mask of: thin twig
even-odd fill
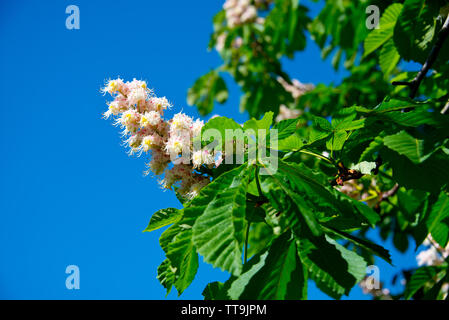
[[[437,39],[427,59],[418,73],[414,79],[409,82],[401,81],[396,81],[391,84],[396,85],[405,85],[410,88],[410,92],[409,97],[413,99],[415,96],[422,81],[425,77],[427,73],[431,68],[433,64],[436,60],[441,49],[446,39],[449,34],[449,14],[445,21],[443,26],[437,35]]]
[[[399,184],[396,183],[391,189],[387,191],[382,193],[379,200],[374,207],[375,211],[379,212],[380,210],[380,206],[381,202],[385,201],[389,201],[389,198],[395,195],[399,189]]]
[[[247,259],[248,255],[247,256],[248,248],[249,237],[250,225],[252,223],[248,222],[246,232],[245,242],[244,257],[244,261],[245,265],[247,263]]]
[[[393,187],[393,188],[383,193],[380,201],[382,201],[386,200],[390,197],[396,194],[399,188],[399,185],[396,183]]]
[[[259,198],[262,198],[263,196],[263,195],[260,184],[259,177],[259,169],[261,169],[257,166],[256,168],[255,175],[256,184],[259,195]]]
[[[445,114],[449,109],[449,99],[446,104],[441,111],[441,114]]]
[[[303,153],[314,156],[315,157],[326,161],[332,164],[334,164],[334,162],[332,158],[328,158],[326,157],[311,151],[305,149],[301,149],[301,150],[296,151],[302,153]]]

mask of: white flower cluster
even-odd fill
[[[281,77],[278,77],[277,80],[284,88],[287,92],[291,93],[291,94],[296,103],[300,96],[315,88],[313,84],[304,84],[300,82],[300,81],[296,79],[292,79],[291,84],[289,83]],[[302,114],[302,110],[291,109],[286,106],[282,104],[280,107],[279,113],[276,118],[276,122],[280,122],[280,121],[288,119],[294,119],[298,117]]]
[[[257,11],[256,6],[251,3],[251,0],[226,0],[223,6],[226,16],[228,26],[231,28],[250,22],[257,20]]]
[[[115,120],[114,125],[118,126],[123,130],[124,142],[130,149],[130,154],[151,153],[151,161],[147,164],[148,168],[147,175],[151,172],[158,176],[164,174],[164,178],[160,182],[163,187],[169,189],[177,186],[177,192],[183,196],[190,199],[194,198],[202,188],[210,182],[209,178],[202,175],[194,170],[204,165],[211,168],[220,164],[220,159],[215,159],[213,152],[205,149],[194,150],[192,140],[199,135],[204,124],[203,121],[193,119],[182,113],[175,114],[171,120],[165,121],[163,117],[166,109],[172,106],[165,97],[156,97],[144,81],[134,80],[130,82],[125,82],[120,78],[108,81],[106,87],[102,89],[102,93],[108,93],[115,99],[108,104],[109,108],[104,114],[105,119],[113,116]]]
[[[362,290],[363,294],[368,294],[374,297],[378,298],[382,300],[392,300],[392,298],[390,294],[390,290],[386,288],[383,288],[383,284],[380,282],[378,283],[378,287],[376,288],[375,282],[374,278],[366,276],[359,284]]]
[[[449,255],[449,244],[447,244],[445,248],[441,247],[432,237],[429,233],[423,244],[428,248],[422,251],[418,254],[416,258],[417,260],[418,266],[437,266],[442,264]],[[443,299],[446,299],[448,293],[449,287],[449,283],[445,282],[441,289],[444,294]]]
[[[424,265],[429,266],[433,266],[442,264],[449,255],[449,244],[444,248],[439,245],[432,237],[430,234],[429,234],[423,244],[428,248],[422,251],[418,254],[416,258],[419,267]]]
[[[225,48],[226,40],[228,36],[228,33],[226,32],[222,32],[217,38],[215,48],[218,52],[221,52]],[[243,39],[240,37],[236,37],[232,42],[232,48],[234,49],[238,49],[242,46],[243,42]]]

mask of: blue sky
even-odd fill
[[[110,122],[100,119],[107,99],[98,92],[107,78],[120,76],[127,80],[135,78],[147,80],[158,96],[166,96],[174,103],[174,112],[180,110],[197,117],[195,109],[186,105],[186,92],[195,79],[220,63],[218,54],[206,50],[212,27],[211,18],[221,7],[222,1],[201,0],[195,1],[99,1],[23,1],[0,1],[0,88],[1,122],[0,195],[0,299],[165,299],[165,291],[156,278],[156,268],[165,257],[157,242],[162,230],[152,233],[142,233],[152,213],[162,208],[180,206],[172,192],[162,192],[155,178],[143,177],[144,159],[129,157],[122,147],[118,131]],[[303,82],[338,82],[342,75],[333,71],[329,61],[321,61],[318,49],[310,42],[308,49],[286,63],[289,74]],[[180,298],[187,299],[202,299],[201,292],[209,281],[225,281],[229,275],[202,263],[194,283]],[[216,108],[215,112],[244,122],[248,115],[238,113],[239,89],[229,80],[230,98],[226,104]],[[73,4],[80,8],[80,30],[69,30],[65,28],[66,7]],[[65,268],[72,264],[80,267],[80,290],[67,290]],[[395,265],[415,266],[414,255],[393,253]],[[393,268],[381,262],[381,279],[391,278]],[[312,286],[309,295],[311,299],[327,298]],[[354,288],[350,298],[365,299],[359,288]],[[176,293],[172,292],[167,298],[177,299]]]

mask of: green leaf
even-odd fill
[[[304,219],[313,234],[317,235],[321,234],[321,229],[315,216],[314,213],[301,196],[294,192],[286,182],[285,183],[284,176],[291,176],[291,173],[294,173],[294,169],[285,164],[280,162],[278,171],[271,176],[278,184],[281,188],[291,199],[295,205],[300,214]],[[297,212],[293,212],[294,215]]]
[[[296,1],[290,1],[276,0],[273,7],[269,12],[264,23],[264,34],[269,40],[270,51],[277,52],[293,58],[293,53],[298,50],[303,50],[306,45],[306,40],[305,33],[307,24],[310,20],[307,14],[307,9]]]
[[[273,112],[269,111],[271,112],[266,112],[262,119],[258,120],[257,120],[253,118],[245,122],[243,126],[243,130],[245,131],[249,130],[253,130],[257,137],[258,133],[258,130],[261,129],[266,130],[267,134],[273,121]]]
[[[216,143],[224,150],[225,148],[226,134],[226,130],[242,130],[242,127],[232,119],[225,117],[216,117],[211,119],[204,125],[202,129],[201,136],[203,140],[207,140],[207,134],[210,129],[209,133],[213,133]],[[214,136],[217,132],[218,136]],[[217,130],[214,132],[211,130]],[[202,141],[205,142],[207,141]]]
[[[198,267],[198,256],[192,241],[192,236],[191,227],[187,224],[178,224],[184,220],[181,221],[173,225],[162,234],[160,240],[161,246],[164,250],[168,259],[170,260],[172,267],[176,269],[176,279],[174,283],[179,295],[188,287],[195,277]]]
[[[368,240],[358,238],[348,233],[332,228],[326,228],[326,232],[327,231],[336,235],[351,242],[356,245],[381,258],[390,264],[392,264],[391,257],[389,251],[382,247]]]
[[[313,121],[314,125],[311,131],[310,130],[309,140],[309,144],[311,144],[316,141],[326,138],[332,133],[332,126],[329,122],[329,121],[324,118],[318,117],[313,117]]]
[[[381,69],[386,76],[390,75],[393,72],[401,58],[396,48],[392,39],[391,39],[385,43],[380,52],[379,58],[379,62]]]
[[[273,128],[274,129],[278,130],[278,139],[279,141],[288,137],[293,134],[294,134],[297,129],[298,121],[298,119],[286,119],[288,120],[283,120],[275,124]]]
[[[172,267],[170,261],[166,258],[158,268],[157,271],[157,278],[167,291],[167,295],[170,293],[171,289],[174,284],[175,280],[175,276],[176,268]]]
[[[214,196],[206,206],[203,213],[197,219],[193,227],[193,241],[199,253],[203,256],[205,261],[216,267],[226,270],[236,275],[240,274],[242,266],[242,249],[244,241],[245,216],[246,204],[246,192],[249,180],[250,168],[243,164],[238,170],[233,170],[223,174],[221,178],[222,191]]]
[[[431,233],[434,240],[438,242],[443,248],[447,245],[449,238],[449,196],[445,192],[441,192],[436,203],[432,206],[431,211],[429,215],[426,220],[427,225],[429,233]]]
[[[330,187],[326,178],[302,164],[286,163],[283,161],[279,161],[279,172],[284,172],[289,181],[304,193],[297,195],[306,198],[312,198],[316,206],[326,206],[331,209],[332,216],[338,215],[345,216],[348,210],[352,210],[351,215],[352,218],[358,214],[373,227],[380,219],[379,215],[366,205]],[[317,211],[322,209],[321,207],[316,209]]]
[[[353,286],[357,283],[362,280],[366,273],[366,269],[367,265],[363,258],[359,256],[354,252],[347,249],[337,243],[328,236],[313,237],[301,231],[301,235],[297,235],[298,251],[300,258],[308,270],[310,278],[314,280],[318,288],[333,298],[340,299],[343,294],[348,295]]]
[[[274,240],[269,249],[260,258],[248,271],[244,273],[232,283],[228,292],[231,299],[254,300],[280,300],[303,299],[307,299],[307,275],[298,257],[295,240],[291,238],[291,232],[286,232],[278,238]]]
[[[427,267],[422,267],[416,270],[416,272],[412,275],[411,279],[407,283],[406,288],[404,294],[404,298],[408,300],[420,289],[424,287],[428,282],[433,281],[434,277],[443,269],[439,266],[425,266]]]
[[[357,111],[365,114],[369,117],[375,118],[376,120],[392,122],[407,127],[417,127],[422,125],[433,126],[437,128],[446,128],[449,124],[449,119],[438,112],[435,112],[434,107],[429,103],[419,103],[405,99],[387,99],[371,110],[365,108],[357,107]],[[405,112],[401,111],[408,108],[411,111]]]
[[[299,134],[295,133],[283,139],[278,141],[278,150],[289,151],[293,151],[301,149],[304,145],[303,140]]]
[[[406,0],[400,15],[399,16],[394,31],[394,42],[402,58],[407,61],[412,60],[422,63],[424,63],[430,50],[435,31],[435,27],[434,18],[438,15],[439,7],[431,5],[424,0]]]
[[[449,159],[447,155],[440,150],[435,152],[427,159],[423,163],[416,164],[407,158],[388,148],[385,148],[381,150],[380,154],[383,160],[390,163],[389,164],[393,170],[393,178],[400,185],[410,189],[416,189],[438,194],[442,188],[448,185],[449,177]]]
[[[424,152],[423,140],[419,140],[411,136],[404,131],[400,131],[398,134],[392,135],[384,137],[384,144],[389,148],[405,156],[415,163],[420,163],[426,159]]]
[[[192,229],[197,218],[202,214],[213,199],[219,194],[229,187],[231,179],[247,166],[243,165],[232,170],[225,172],[201,190],[198,196],[193,199],[190,203],[185,206],[182,219],[170,227],[161,235],[160,244],[174,268],[176,268],[176,274],[177,278],[174,284],[180,294],[187,288],[194,279],[198,266],[198,259],[197,250],[193,242],[193,234]]]
[[[215,282],[209,283],[203,291],[202,294],[203,295],[205,300],[228,300],[229,298],[224,294],[225,286],[223,283],[217,281]]]
[[[329,137],[327,138],[326,142],[326,146],[328,150],[333,151],[338,151],[342,149],[347,138],[348,138],[348,133],[347,135],[346,131],[342,130],[343,131],[338,131],[334,133]]]
[[[380,150],[383,146],[383,138],[378,136],[376,136],[373,141],[371,141],[367,148],[363,151],[360,157],[359,161],[362,161],[371,160],[374,158],[374,154]]]
[[[159,210],[153,214],[147,227],[144,231],[145,232],[150,232],[174,223],[181,219],[182,215],[182,210],[180,210],[173,208],[166,208],[168,209],[163,209]]]
[[[365,175],[370,174],[371,174],[372,170],[376,168],[377,164],[374,162],[363,161],[359,163],[350,167],[350,169],[356,170],[360,172]]]
[[[174,283],[179,295],[188,287],[195,277],[198,266],[198,257],[192,242],[191,239],[191,231],[186,225],[181,227],[177,223],[172,226],[161,235],[160,242],[161,246],[164,250],[174,270],[176,270]]]
[[[188,90],[187,97],[187,103],[192,106],[192,105],[196,105],[199,111],[202,115],[206,115],[210,113],[213,109],[214,105],[214,101],[221,103],[227,102],[228,95],[228,91],[226,85],[224,81],[219,75],[217,71],[213,70],[208,73],[202,76],[196,80],[192,87]]]
[[[373,228],[374,228],[377,222],[380,221],[380,216],[367,205],[355,199],[353,199],[348,196],[344,197],[347,198],[352,203],[359,213],[363,215]]]
[[[374,30],[369,33],[364,42],[364,56],[368,55],[383,45],[390,40],[393,36],[394,29],[398,17],[401,12],[403,5],[398,3],[396,3],[391,5],[386,9],[381,18],[379,22],[379,28]]]
[[[364,127],[365,123],[365,119],[358,119],[360,120],[348,121],[340,121],[342,122],[333,123],[333,131],[339,131],[344,130],[349,131],[359,129]]]

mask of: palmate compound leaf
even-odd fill
[[[237,171],[233,170],[230,175],[227,173],[221,176],[222,183],[227,186],[214,196],[205,207],[203,212],[197,219],[193,226],[193,242],[197,249],[198,253],[202,255],[205,261],[213,265],[236,275],[240,274],[242,266],[242,251],[244,239],[246,200],[246,195],[250,172],[254,168],[243,165]]]
[[[207,207],[218,195],[231,186],[235,176],[238,176],[241,172],[247,168],[246,164],[222,174],[212,182],[201,190],[199,195],[192,200],[184,209],[183,217],[163,233],[160,238],[160,244],[170,262],[172,267],[176,269],[176,278],[174,284],[180,295],[194,279],[198,266],[198,259],[197,250],[193,241],[193,233],[192,229],[197,218],[203,214]]]
[[[284,193],[288,195],[294,205],[295,210],[290,210],[289,215],[293,215],[291,221],[293,225],[298,223],[298,218],[297,220],[296,213],[302,216],[313,234],[317,235],[321,234],[321,229],[315,216],[313,211],[304,200],[303,198],[296,193],[286,181],[285,171],[283,171],[281,166],[276,172],[271,172],[269,167],[265,167],[271,175],[270,177],[276,185],[277,185],[281,188]],[[270,199],[271,202],[276,202],[276,199]],[[282,166],[282,161],[278,164]]]
[[[280,160],[279,165],[279,172],[288,176],[291,183],[297,188],[303,192],[304,196],[309,197],[317,204],[324,205],[326,204],[334,209],[335,214],[339,213],[344,214],[350,210],[353,214],[362,218],[373,227],[380,219],[379,215],[366,205],[343,194],[330,187],[328,181],[326,181],[324,177],[302,164],[288,163]]]

